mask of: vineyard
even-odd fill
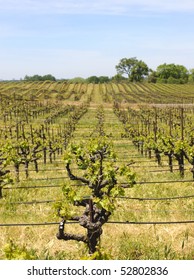
[[[134,104],[138,103],[170,104],[179,103],[193,104],[194,95],[194,86],[191,84],[177,85],[165,84],[139,83],[134,84],[132,83],[113,83],[91,84],[83,83],[53,82],[49,81],[41,82],[18,82],[0,82],[0,90],[1,98],[9,96],[9,98],[20,100],[32,101],[37,100],[44,100],[75,101],[84,102],[88,101],[97,103],[102,102],[109,103],[115,101],[121,103],[129,103]]]
[[[59,82],[0,82],[0,205],[1,209],[0,224],[0,259],[88,259],[96,249],[88,236],[98,235],[101,258],[114,259],[194,259],[194,109],[194,85],[190,84],[183,85],[138,83],[108,83],[96,84]],[[87,230],[89,235],[84,235]],[[83,213],[83,207],[87,208]]]

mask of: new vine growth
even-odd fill
[[[99,138],[89,141],[89,143],[82,143],[79,145],[72,144],[66,153],[64,158],[67,172],[70,179],[78,184],[77,188],[67,185],[63,187],[64,201],[57,205],[59,214],[62,219],[57,236],[58,239],[67,240],[74,240],[83,242],[88,246],[89,254],[96,252],[99,243],[103,225],[108,222],[115,209],[117,196],[124,195],[124,190],[121,184],[119,184],[119,180],[124,177],[131,188],[135,182],[135,174],[130,169],[129,165],[117,166],[116,163],[117,158],[113,150],[113,145],[104,137],[99,137]],[[76,234],[65,232],[64,228],[66,220],[76,221],[83,227],[86,229],[86,234]],[[76,208],[79,207],[83,207],[83,211],[81,213]]]

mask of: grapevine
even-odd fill
[[[112,144],[103,137],[91,141],[86,145],[84,142],[79,145],[72,145],[67,151],[64,157],[67,173],[70,179],[74,181],[80,182],[83,186],[87,186],[87,196],[83,196],[83,192],[80,188],[77,192],[72,186],[65,186],[63,189],[64,197],[64,201],[57,205],[59,215],[63,218],[63,222],[60,225],[59,232],[57,235],[57,239],[70,240],[74,240],[81,241],[87,244],[90,254],[93,254],[96,250],[98,244],[102,233],[102,227],[109,219],[109,218],[115,209],[115,198],[120,195],[124,195],[124,190],[118,181],[117,177],[124,176],[127,178],[128,184],[132,187],[135,182],[135,175],[127,165],[119,167],[115,165],[116,163],[116,156],[113,150]],[[87,234],[85,235],[64,233],[64,224],[67,219],[80,222],[78,223],[87,230]],[[79,207],[79,206],[86,207],[82,215],[78,216],[72,211],[72,205]],[[81,175],[73,173],[72,168],[73,163],[77,165],[82,174]]]

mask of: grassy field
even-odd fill
[[[157,224],[157,222],[166,222],[189,221],[194,220],[194,204],[192,175],[190,171],[191,165],[187,164],[185,170],[184,182],[181,182],[179,171],[174,166],[174,172],[169,172],[167,159],[162,156],[162,165],[158,166],[155,157],[149,158],[138,152],[130,137],[123,137],[125,133],[124,125],[113,112],[113,102],[120,102],[122,108],[130,107],[139,110],[138,104],[175,104],[182,104],[192,106],[194,95],[194,85],[120,84],[84,84],[52,83],[48,82],[40,83],[27,83],[19,82],[11,83],[1,82],[0,91],[1,104],[9,102],[10,109],[15,103],[19,108],[23,102],[29,104],[29,111],[34,105],[34,110],[38,110],[36,102],[41,102],[40,111],[49,106],[51,111],[46,111],[44,115],[39,115],[34,119],[30,117],[26,126],[30,128],[30,124],[35,127],[45,123],[45,119],[52,115],[63,106],[72,105],[79,107],[82,103],[87,102],[87,111],[76,124],[70,143],[86,142],[98,136],[96,115],[99,105],[103,106],[104,114],[104,131],[108,139],[112,142],[118,158],[118,164],[134,162],[131,168],[136,174],[137,184],[132,188],[125,190],[125,198],[118,198],[116,210],[109,220],[115,222],[104,225],[101,240],[101,246],[105,255],[110,259],[194,259],[194,223],[187,223]],[[62,186],[70,181],[68,180],[63,159],[63,154],[57,153],[51,164],[48,159],[45,165],[41,157],[39,164],[39,173],[35,172],[33,164],[29,165],[29,177],[26,179],[24,166],[20,170],[20,182],[16,181],[13,166],[10,167],[13,184],[6,185],[3,189],[3,196],[0,200],[1,213],[0,218],[0,259],[81,259],[87,257],[87,250],[84,244],[73,241],[60,241],[56,237],[60,220],[54,207],[55,201],[62,199]],[[0,120],[2,141],[5,130],[17,124],[14,115],[10,117],[9,108],[1,105]],[[69,114],[57,115],[50,126],[54,135],[58,128],[67,125]],[[83,232],[82,228],[76,224],[66,224],[66,232]],[[118,223],[125,222],[146,222],[149,224],[136,224]],[[54,223],[47,225],[31,225],[41,223]],[[29,224],[21,226],[12,224]],[[165,181],[173,181],[166,183],[161,183]],[[161,198],[171,198],[166,200]]]

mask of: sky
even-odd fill
[[[37,74],[41,75],[52,74],[58,79],[80,77],[86,78],[93,75],[113,77],[116,73],[115,67],[121,59],[135,57],[139,60],[143,60],[148,66],[154,70],[162,63],[172,63],[184,65],[188,69],[194,68],[194,0],[188,0],[0,0],[0,80],[22,79],[27,75],[31,76]]]

